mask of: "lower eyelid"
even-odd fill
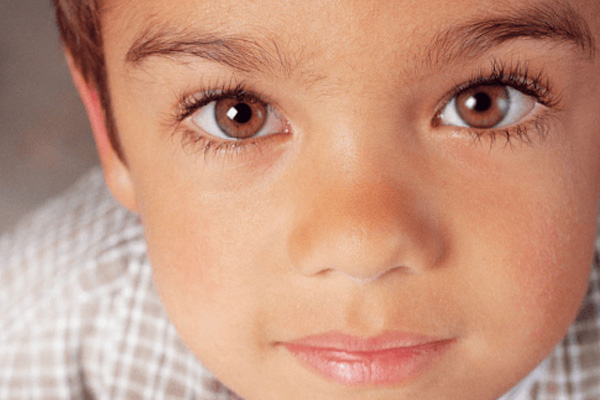
[[[472,139],[472,143],[480,143],[485,140],[489,142],[490,146],[503,142],[507,146],[511,147],[515,142],[530,145],[534,145],[537,140],[544,140],[550,133],[552,115],[547,109],[542,111],[537,115],[530,119],[522,123],[500,128],[485,130],[468,129],[460,128]]]
[[[283,144],[292,137],[292,132],[288,130],[277,134],[261,136],[249,139],[239,140],[220,140],[199,132],[197,128],[192,128],[184,125],[177,129],[174,134],[180,137],[182,147],[187,154],[201,157],[206,161],[221,157],[231,158],[237,161],[244,161],[244,157],[250,157],[255,154],[263,154],[269,151],[274,147]]]

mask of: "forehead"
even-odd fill
[[[128,31],[145,28],[150,25],[170,21],[178,25],[221,31],[231,34],[245,32],[274,36],[284,39],[297,39],[299,35],[313,44],[331,45],[339,42],[341,38],[359,44],[368,38],[383,39],[390,38],[390,32],[402,32],[406,34],[404,41],[409,42],[420,39],[418,33],[425,33],[454,22],[474,17],[502,13],[518,17],[520,10],[538,7],[553,8],[559,12],[571,7],[591,21],[599,25],[600,9],[596,0],[441,0],[401,0],[392,2],[385,0],[318,0],[288,1],[258,0],[250,2],[242,2],[230,0],[183,0],[175,2],[167,0],[130,0],[124,1],[106,0],[103,5],[103,25],[110,29],[122,29],[119,33],[124,34],[123,27]]]
[[[115,55],[125,63],[139,60],[165,49],[177,56],[184,44],[213,42],[213,48],[205,48],[205,58],[219,56],[213,50],[230,50],[232,62],[239,61],[235,67],[245,64],[251,67],[274,67],[273,59],[286,72],[299,68],[299,63],[310,64],[318,61],[324,65],[338,64],[368,57],[376,65],[379,58],[399,57],[435,61],[442,65],[449,58],[459,55],[477,55],[472,52],[491,47],[490,39],[502,41],[521,35],[531,38],[545,36],[557,38],[592,53],[594,48],[593,38],[600,30],[600,7],[587,0],[567,2],[552,0],[433,0],[425,2],[413,0],[393,2],[382,0],[306,0],[301,2],[260,0],[251,2],[186,0],[177,2],[158,0],[116,2],[111,0],[106,2],[102,21],[107,53]],[[466,42],[471,54],[460,54]],[[167,43],[180,45],[178,49],[165,47]],[[537,31],[529,28],[537,21]]]

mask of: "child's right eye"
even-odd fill
[[[225,97],[211,101],[204,105],[199,106],[190,116],[192,122],[205,133],[220,140],[233,141],[256,138],[285,132],[287,128],[287,123],[280,113],[269,105],[256,98],[245,96],[243,97]]]

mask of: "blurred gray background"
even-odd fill
[[[6,231],[25,213],[32,210],[49,198],[61,192],[77,179],[82,173],[98,162],[85,113],[71,80],[62,54],[54,21],[50,0],[0,0],[0,233]]]

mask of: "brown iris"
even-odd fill
[[[460,93],[456,99],[456,108],[459,115],[465,123],[471,127],[485,129],[494,127],[504,119],[509,109],[510,103],[509,93],[505,86],[483,85],[468,89]]]
[[[233,98],[217,100],[215,107],[215,119],[220,129],[228,136],[235,139],[247,139],[257,135],[265,124],[267,116],[267,110],[266,105],[259,101]]]

